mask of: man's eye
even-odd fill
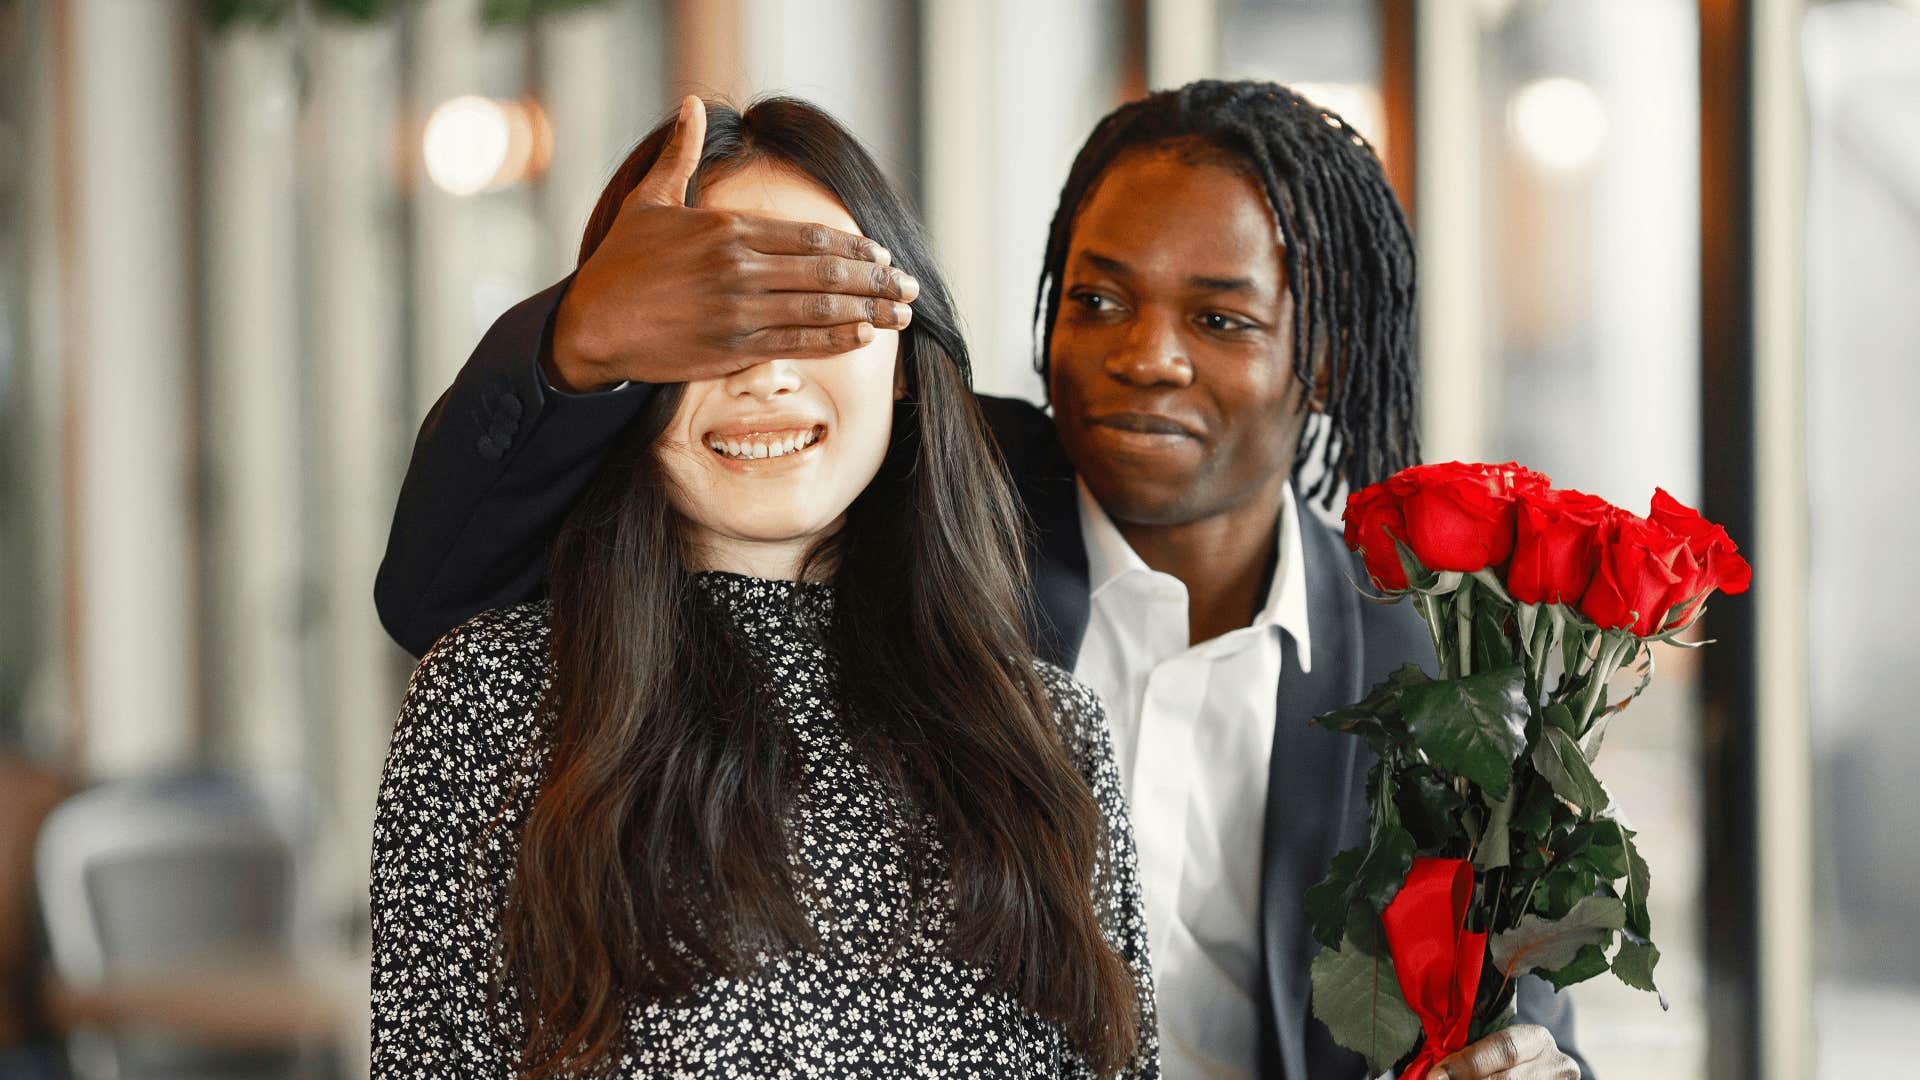
[[[1224,314],[1216,312],[1209,312],[1202,316],[1204,325],[1210,330],[1225,332],[1232,332],[1249,329],[1251,324]]]
[[[1090,292],[1073,293],[1072,299],[1086,310],[1096,312],[1108,310],[1112,305],[1111,300],[1102,294]]]

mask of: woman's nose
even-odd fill
[[[765,399],[799,390],[802,382],[797,361],[786,359],[775,359],[751,366],[726,377],[725,390],[731,396],[750,396]]]

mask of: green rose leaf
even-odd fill
[[[1370,957],[1389,957],[1388,946],[1380,917],[1363,903],[1351,903],[1348,908],[1345,937],[1338,947],[1348,951],[1357,950]]]
[[[1536,770],[1548,781],[1554,792],[1586,814],[1597,814],[1609,804],[1608,796],[1573,737],[1554,724],[1542,724],[1541,737],[1533,752],[1531,760]]]
[[[1529,784],[1524,790],[1522,799],[1513,816],[1512,823],[1513,831],[1535,838],[1544,838],[1553,826],[1554,812],[1558,804],[1549,786],[1540,784]]]
[[[1311,722],[1333,730],[1356,735],[1367,741],[1377,754],[1383,753],[1390,742],[1405,734],[1405,726],[1401,719],[1401,696],[1407,688],[1429,681],[1429,676],[1417,665],[1407,664],[1389,675],[1387,679],[1373,688],[1361,702],[1317,716]]]
[[[1587,944],[1580,949],[1572,962],[1555,971],[1543,972],[1542,976],[1558,990],[1563,990],[1570,986],[1590,979],[1607,971],[1609,965],[1603,948],[1597,944]]]
[[[1631,830],[1622,829],[1628,867],[1626,889],[1623,897],[1626,910],[1626,929],[1642,938],[1650,938],[1650,920],[1647,904],[1647,897],[1650,886],[1650,868],[1640,855],[1634,842],[1635,833]]]
[[[1630,987],[1657,994],[1663,1012],[1670,1008],[1669,1002],[1655,984],[1652,972],[1660,957],[1659,949],[1652,942],[1629,932],[1623,935],[1623,941],[1612,962],[1612,970],[1622,983]]]
[[[1429,766],[1413,766],[1401,772],[1394,800],[1403,821],[1423,850],[1437,851],[1447,847],[1447,842],[1472,832],[1462,815],[1466,801],[1453,785]]]
[[[1531,913],[1524,915],[1513,929],[1490,938],[1490,951],[1496,967],[1504,977],[1517,977],[1530,971],[1555,972],[1573,963],[1588,945],[1604,947],[1625,924],[1625,908],[1618,898],[1606,896],[1588,896],[1577,902],[1563,919],[1549,920]]]
[[[1556,702],[1545,707],[1542,715],[1546,725],[1556,728],[1571,736],[1576,736],[1576,724],[1571,708],[1566,704]]]
[[[1510,828],[1514,810],[1519,801],[1519,792],[1517,788],[1508,792],[1504,799],[1490,800],[1490,814],[1488,824],[1475,850],[1474,865],[1477,870],[1487,870],[1510,865]]]
[[[1504,798],[1511,785],[1512,765],[1526,745],[1525,727],[1529,716],[1522,669],[1516,664],[1455,679],[1432,681],[1406,688],[1401,695],[1402,711],[1415,743],[1437,767],[1475,782],[1493,798]]]
[[[1557,919],[1565,916],[1582,900],[1595,894],[1596,877],[1590,868],[1575,860],[1567,860],[1554,865],[1539,877],[1533,892],[1532,910],[1543,919]]]
[[[1366,855],[1366,849],[1356,847],[1339,853],[1333,859],[1326,877],[1322,881],[1306,890],[1302,901],[1315,939],[1328,948],[1338,947],[1348,916],[1349,895],[1355,875]]]
[[[1492,597],[1483,593],[1475,597],[1476,604],[1473,621],[1473,638],[1474,668],[1478,671],[1488,671],[1516,663],[1513,646],[1505,630],[1507,608]]]
[[[1326,1026],[1336,1042],[1365,1056],[1373,1076],[1384,1072],[1412,1050],[1422,1030],[1419,1021],[1405,1002],[1390,962],[1383,956],[1371,956],[1349,941],[1340,949],[1322,949],[1311,964],[1311,996],[1314,1015]]]
[[[1383,910],[1398,892],[1410,868],[1416,849],[1415,840],[1406,829],[1396,824],[1380,830],[1355,873],[1353,899],[1365,900],[1375,911]]]
[[[1627,876],[1631,870],[1626,853],[1624,832],[1617,822],[1607,817],[1577,826],[1570,837],[1570,845],[1578,854],[1579,858],[1604,880],[1612,882]]]

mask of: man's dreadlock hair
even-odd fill
[[[1330,508],[1343,481],[1354,491],[1420,459],[1414,419],[1418,372],[1413,350],[1415,259],[1410,229],[1370,144],[1339,116],[1272,82],[1203,80],[1126,104],[1104,118],[1081,149],[1071,169],[1051,224],[1034,312],[1040,335],[1035,367],[1045,375],[1073,223],[1091,189],[1119,156],[1133,150],[1168,148],[1201,163],[1238,167],[1260,181],[1278,221],[1287,285],[1294,307],[1293,365],[1296,377],[1312,394],[1316,365],[1327,364],[1328,388],[1320,434],[1300,440],[1293,474],[1317,456],[1324,467],[1304,496]]]

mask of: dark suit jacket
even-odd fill
[[[417,655],[471,614],[532,599],[541,591],[548,542],[618,432],[636,415],[652,388],[641,386],[599,395],[563,395],[546,388],[536,362],[566,280],[514,307],[497,321],[423,426],[403,488],[376,588],[377,609],[394,638]],[[1432,648],[1420,619],[1407,606],[1364,603],[1353,585],[1365,575],[1334,529],[1311,514],[1301,515],[1313,655],[1310,674],[1301,670],[1296,641],[1285,637],[1263,833],[1262,911],[1266,998],[1273,1017],[1264,1049],[1263,1075],[1291,1079],[1364,1076],[1361,1058],[1333,1044],[1324,1026],[1310,1019],[1308,967],[1314,949],[1301,903],[1304,890],[1319,880],[1335,852],[1358,843],[1364,831],[1364,779],[1371,762],[1361,741],[1310,725],[1312,716],[1359,700],[1371,686],[1408,661],[1432,667]],[[1089,618],[1089,585],[1072,472],[1045,414],[1023,400],[980,398],[1033,522],[1034,642],[1039,654],[1071,671]],[[1520,987],[1521,1019],[1553,1027],[1560,1046],[1572,1053],[1571,1010],[1544,983],[1528,978]]]

